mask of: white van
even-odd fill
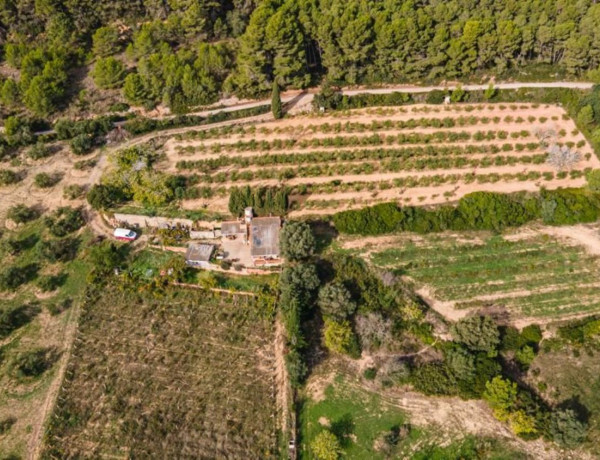
[[[119,240],[128,241],[132,241],[136,239],[137,237],[137,233],[131,230],[123,228],[116,228],[114,231],[114,237]]]

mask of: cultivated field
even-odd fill
[[[200,198],[184,202],[184,207],[193,208],[204,206],[216,211],[227,211],[228,189],[235,186],[286,184],[292,188],[295,215],[329,213],[348,208],[355,208],[383,201],[397,200],[405,204],[433,204],[456,200],[463,195],[476,190],[502,191],[537,190],[541,187],[580,186],[585,183],[584,169],[599,167],[600,163],[583,136],[561,107],[535,104],[460,104],[448,106],[419,105],[390,108],[364,109],[332,114],[303,116],[257,125],[227,127],[197,132],[191,131],[170,138],[165,145],[166,161],[160,166],[167,172],[195,176]],[[568,146],[580,153],[580,160],[570,169],[560,171],[548,164],[547,143]],[[542,132],[551,135],[545,145],[540,142]]]
[[[210,298],[200,291],[178,290],[158,299],[110,288],[94,304],[87,307],[82,314],[79,333],[55,413],[51,421],[44,458],[273,458],[277,448],[273,328],[271,322],[262,318],[245,296]]]
[[[512,321],[527,318],[534,318],[539,321],[589,314],[600,311],[600,300],[597,295],[600,275],[600,258],[584,247],[568,243],[551,235],[553,228],[536,232],[532,231],[499,236],[483,233],[442,234],[423,236],[411,235],[373,239],[372,244],[365,246],[359,241],[345,243],[345,247],[359,251],[376,266],[397,271],[415,281],[420,293],[439,311],[451,319],[457,319],[475,310],[483,310]]]

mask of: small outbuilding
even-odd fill
[[[210,268],[210,260],[214,252],[215,246],[210,244],[189,244],[186,254],[186,264],[195,267]]]
[[[247,225],[239,221],[226,221],[222,222],[220,231],[223,238],[235,239],[241,237],[246,239],[247,231]]]

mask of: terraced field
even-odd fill
[[[435,301],[444,304],[446,308],[459,310],[458,314],[480,309],[493,309],[494,314],[505,315],[511,319],[526,317],[549,318],[567,317],[600,311],[600,300],[597,294],[600,283],[600,257],[586,253],[585,249],[574,245],[568,245],[548,235],[540,234],[509,236],[504,237],[478,234],[456,236],[447,234],[421,237],[399,237],[393,242],[386,243],[387,248],[378,248],[375,244],[365,254],[375,266],[396,271],[413,279],[419,288],[425,288]]]
[[[236,186],[284,184],[291,187],[295,215],[328,213],[394,199],[407,204],[432,204],[453,201],[474,190],[513,191],[583,185],[585,169],[599,167],[600,163],[583,136],[561,107],[535,104],[504,105],[500,104],[462,104],[447,106],[429,106],[425,105],[357,110],[343,113],[304,116],[256,125],[217,128],[212,130],[189,132],[168,139],[164,147],[166,159],[161,168],[167,171],[192,177],[197,186],[196,198],[184,203],[184,207],[206,206],[215,210],[226,210],[229,189]],[[547,163],[547,144],[541,143],[542,133],[551,133],[551,143],[568,146],[580,153],[580,161],[568,170],[559,170]]]

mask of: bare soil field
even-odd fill
[[[448,106],[421,105],[364,109],[339,113],[303,115],[260,124],[183,133],[169,138],[164,145],[165,159],[159,167],[166,172],[195,176],[206,197],[182,203],[184,208],[202,206],[217,211],[226,211],[228,191],[231,187],[249,185],[286,185],[292,188],[293,215],[326,214],[392,200],[411,205],[439,204],[454,201],[473,191],[535,191],[541,188],[578,187],[585,183],[585,169],[600,167],[600,163],[587,141],[561,107],[535,104],[460,104]],[[560,171],[548,163],[547,144],[566,145],[580,153],[580,159],[573,167]],[[550,142],[541,133],[550,134]]]
[[[84,309],[67,374],[47,436],[47,446],[42,457],[47,459],[82,458],[275,458],[277,445],[276,374],[273,321],[263,319],[248,296],[215,295],[212,299],[198,292],[179,289],[162,298],[108,288],[96,302]]]

